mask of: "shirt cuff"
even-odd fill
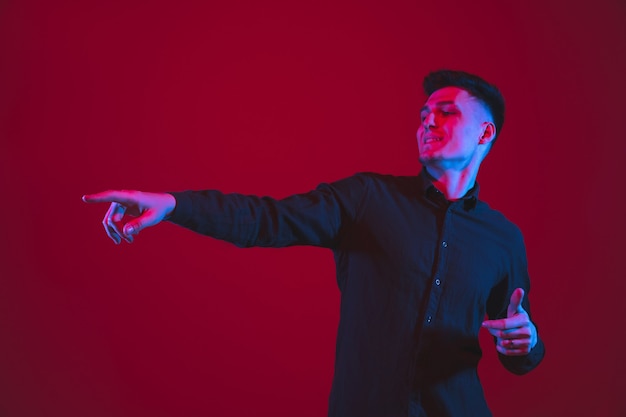
[[[522,356],[508,356],[499,353],[499,359],[506,369],[517,375],[523,375],[534,369],[542,361],[545,354],[545,347],[541,339],[538,339],[537,343],[533,349],[526,355]]]
[[[192,204],[192,200],[188,192],[167,192],[175,198],[176,202],[175,208],[170,214],[166,220],[179,225],[183,225],[190,220],[192,215],[193,209]]]

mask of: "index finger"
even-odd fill
[[[482,323],[482,326],[489,329],[508,330],[517,328],[522,327],[528,323],[530,318],[525,314],[518,314],[512,317],[495,320],[487,320]]]
[[[131,193],[127,191],[112,190],[102,192],[93,194],[83,195],[82,200],[88,203],[115,202],[126,204],[131,204],[136,202]]]

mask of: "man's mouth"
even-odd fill
[[[438,142],[442,140],[442,138],[438,136],[428,135],[426,135],[423,139],[423,143],[426,144],[433,142]]]

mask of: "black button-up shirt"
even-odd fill
[[[426,172],[416,177],[399,177],[364,173],[330,184],[322,184],[313,191],[280,199],[222,193],[214,190],[174,192],[177,204],[170,221],[200,233],[231,242],[238,246],[284,247],[294,245],[314,245],[331,249],[335,256],[338,283],[341,293],[340,319],[337,337],[335,370],[329,403],[329,417],[469,416],[491,416],[477,374],[477,365],[481,355],[478,334],[486,314],[491,319],[505,317],[511,293],[518,287],[530,292],[524,243],[520,230],[502,215],[478,199],[477,185],[462,199],[451,203],[435,188]],[[503,365],[512,372],[522,374],[534,368],[543,359],[543,344],[540,339],[529,355],[518,357],[499,356]],[[529,300],[525,296],[522,307],[530,314]]]

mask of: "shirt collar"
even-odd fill
[[[421,191],[424,196],[435,203],[448,205],[457,203],[462,204],[464,209],[467,211],[474,209],[477,205],[479,189],[479,185],[476,181],[474,185],[460,200],[453,202],[446,199],[443,193],[436,188],[433,183],[435,179],[429,174],[425,167],[423,167],[421,172],[418,177],[419,183],[421,187]]]

